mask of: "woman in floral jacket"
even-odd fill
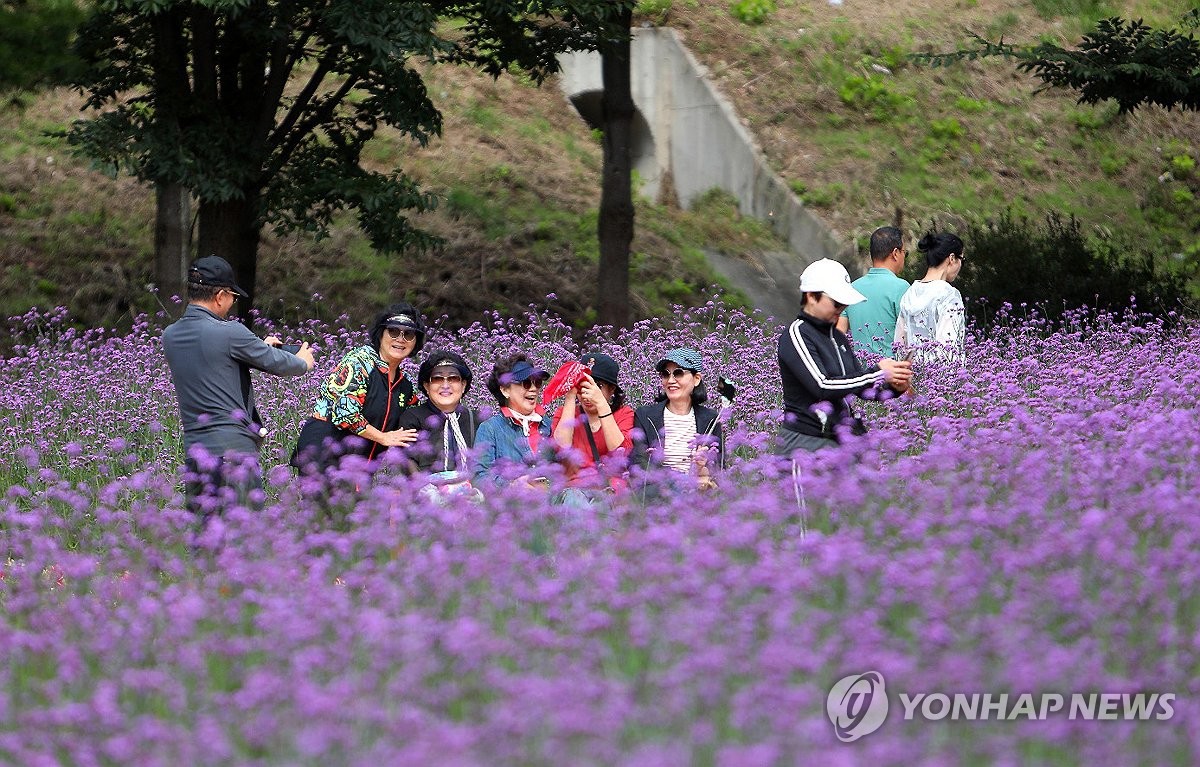
[[[400,417],[405,409],[418,403],[413,384],[400,368],[401,362],[417,353],[424,344],[426,330],[414,306],[404,302],[394,304],[376,318],[369,335],[369,343],[350,351],[340,362],[322,387],[312,414],[303,426],[292,459],[293,466],[324,471],[348,455],[358,455],[376,461],[391,447],[404,447],[416,440],[417,430],[399,428]]]

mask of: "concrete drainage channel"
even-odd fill
[[[632,30],[632,90],[636,107],[633,164],[642,181],[641,194],[656,200],[664,188],[672,188],[680,206],[689,207],[696,198],[716,187],[736,197],[742,213],[768,222],[775,233],[788,243],[791,252],[733,256],[709,252],[709,260],[714,269],[745,293],[758,308],[782,321],[793,317],[800,303],[798,278],[805,265],[822,257],[839,258],[849,265],[848,246],[807,208],[782,179],[772,171],[757,144],[742,125],[732,106],[719,94],[708,78],[707,69],[694,59],[674,29],[649,27]],[[577,53],[561,57],[560,87],[581,115],[592,127],[599,127],[602,84],[599,54]]]

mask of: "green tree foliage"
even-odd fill
[[[71,53],[71,39],[85,15],[84,10],[72,0],[0,0],[0,91],[24,89],[67,82],[77,71],[81,62]]]
[[[1123,114],[1149,104],[1186,110],[1200,110],[1200,42],[1192,31],[1152,28],[1140,21],[1110,18],[1099,21],[1095,30],[1084,36],[1075,50],[1044,42],[1030,47],[1013,46],[1001,40],[995,44],[974,34],[975,46],[946,54],[918,54],[913,58],[938,66],[983,56],[1004,56],[1018,61],[1018,69],[1034,74],[1048,87],[1061,87],[1078,91],[1080,103],[1094,104],[1109,99],[1115,100]],[[1195,28],[1200,21],[1199,7],[1189,12],[1182,21],[1181,28]]]
[[[1183,309],[1189,300],[1186,282],[1181,276],[1157,267],[1153,248],[1133,248],[1104,235],[1085,236],[1077,220],[1050,214],[1040,223],[1006,212],[995,220],[971,224],[960,235],[964,241],[968,259],[955,284],[968,300],[968,311],[980,322],[987,322],[1001,304],[1037,306],[1048,318],[1057,319],[1065,310],[1082,307],[1118,310],[1128,307],[1133,296],[1139,309],[1159,313]],[[923,266],[918,274],[905,276],[920,278],[924,273]]]
[[[397,169],[385,173],[364,169],[359,162],[363,148],[381,126],[391,126],[422,144],[441,131],[442,119],[427,93],[417,66],[430,61],[473,65],[494,76],[518,67],[538,82],[557,68],[556,55],[566,49],[593,49],[620,31],[616,21],[621,4],[594,0],[533,0],[518,4],[493,0],[454,0],[398,3],[391,0],[107,0],[81,29],[77,47],[90,68],[76,82],[99,115],[75,124],[68,137],[83,155],[151,182],[180,184],[199,199],[198,251],[222,254],[232,262],[248,291],[254,292],[258,238],[264,226],[324,235],[337,211],[352,210],[375,248],[387,251],[429,246],[434,239],[412,226],[405,212],[426,210],[437,202]]]

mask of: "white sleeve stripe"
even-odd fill
[[[855,378],[834,380],[827,378],[816,364],[800,334],[800,320],[793,322],[789,331],[792,342],[803,363],[820,388],[835,391],[852,389],[879,382],[883,379],[883,370],[864,374]]]

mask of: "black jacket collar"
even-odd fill
[[[813,317],[802,310],[798,315],[798,319],[810,324],[822,332],[827,333],[830,328],[833,327],[833,323]]]

